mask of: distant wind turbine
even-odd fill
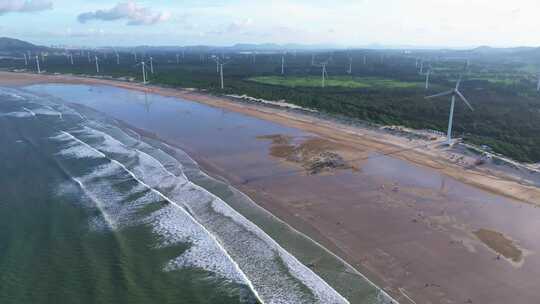
[[[36,62],[37,72],[39,75],[41,72],[40,67],[39,56],[36,55],[35,58]]]
[[[70,52],[70,61],[71,65],[74,65],[73,53],[72,55]]]
[[[225,89],[224,88],[224,81],[223,66],[231,62],[229,61],[224,63],[221,61],[219,56],[214,56],[213,60],[214,59],[216,61],[218,73],[219,74],[220,86],[221,90]]]
[[[220,57],[216,55],[213,55],[212,57],[216,63],[216,73],[219,74],[220,72]]]
[[[424,98],[429,99],[445,96],[451,96],[451,104],[449,118],[447,134],[447,144],[452,145],[451,131],[452,131],[453,118],[455,103],[456,95],[468,106],[471,111],[475,111],[471,105],[459,90],[460,85],[461,83],[461,79],[459,79],[456,84],[455,88],[451,90],[430,96]]]
[[[152,76],[154,73],[154,68],[153,61],[153,57],[150,57],[150,69]]]
[[[284,75],[285,73],[285,54],[282,54],[281,59],[281,75]]]
[[[24,56],[25,66],[28,66],[28,58],[26,54],[27,53],[23,53]]]
[[[425,88],[427,91],[429,88],[430,75],[431,73],[431,68],[429,68],[426,73]]]
[[[318,66],[322,68],[322,83],[321,81],[322,88],[325,88],[326,84],[326,80],[328,76],[327,72],[327,68],[326,67],[328,63],[328,61],[326,61],[315,66]]]
[[[146,85],[147,83],[146,67],[146,63],[147,62],[143,61],[140,63],[142,69],[142,73],[143,85]],[[135,65],[138,66],[139,64]]]
[[[118,52],[116,52],[117,65],[120,65],[120,56]]]
[[[99,61],[98,56],[95,56],[96,74],[97,73],[101,72],[100,71],[99,66]]]

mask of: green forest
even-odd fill
[[[43,72],[110,76],[115,78],[130,77],[142,82],[142,67],[140,62],[144,59],[149,84],[175,87],[204,89],[213,94],[242,94],[270,100],[280,100],[332,114],[342,115],[359,120],[388,125],[401,125],[414,128],[446,131],[450,105],[449,97],[426,100],[425,96],[452,89],[459,77],[463,79],[461,91],[476,109],[472,112],[461,103],[457,103],[454,119],[454,137],[461,137],[468,142],[491,147],[494,151],[523,162],[540,162],[540,95],[537,89],[537,71],[540,66],[540,52],[499,52],[480,49],[468,51],[343,50],[336,50],[272,52],[216,52],[206,49],[201,50],[191,49],[179,51],[149,49],[118,52],[118,59],[112,50],[77,50],[49,52],[48,56],[40,56],[40,67]],[[0,68],[12,70],[36,72],[35,56],[26,64],[21,55],[0,59]],[[223,64],[224,89],[220,88],[219,62]],[[322,63],[326,66],[325,87],[322,87]],[[430,73],[430,88],[425,89],[426,72]],[[97,55],[100,69],[97,74],[95,60]]]

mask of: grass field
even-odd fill
[[[326,86],[331,87],[338,87],[355,89],[356,88],[412,88],[424,86],[424,83],[418,82],[407,82],[385,78],[371,77],[332,76],[326,80]],[[250,78],[247,80],[265,84],[290,87],[321,87],[321,77],[315,76],[293,76],[289,77],[273,76],[260,76]]]

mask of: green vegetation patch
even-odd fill
[[[357,88],[416,88],[425,84],[418,82],[406,82],[387,78],[371,77],[332,76],[326,79],[326,86],[330,87]],[[291,87],[322,87],[322,80],[320,76],[293,76],[289,77],[275,76],[260,76],[249,78],[248,80],[264,84]]]

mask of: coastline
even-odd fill
[[[435,170],[452,177],[462,182],[499,195],[540,206],[540,189],[531,185],[524,184],[509,175],[491,170],[471,170],[453,163],[441,156],[441,151],[422,149],[426,143],[412,143],[405,138],[391,135],[365,128],[356,127],[307,115],[260,105],[235,102],[230,98],[215,96],[202,92],[186,89],[177,89],[154,86],[144,86],[138,83],[132,83],[111,79],[92,78],[66,75],[42,75],[6,72],[0,72],[0,84],[17,86],[44,83],[88,84],[99,85],[108,85],[130,90],[142,91],[169,97],[175,97],[197,102],[262,119],[315,134],[333,141],[361,150],[367,147],[385,154]]]
[[[357,128],[310,116],[252,104],[242,103],[193,91],[153,87],[143,87],[137,84],[108,80],[64,76],[0,73],[0,83],[4,82],[4,76],[16,76],[11,81],[13,85],[22,85],[38,83],[65,83],[112,86],[137,91],[146,91],[160,95],[180,98],[273,122],[281,125],[298,129],[323,138],[335,144],[339,144],[339,152],[343,154],[346,160],[353,160],[362,162],[375,152],[383,156],[390,155],[394,158],[453,177],[454,179],[479,188],[508,197],[517,198],[533,205],[538,203],[534,192],[537,188],[519,184],[510,177],[488,175],[472,170],[468,170],[447,161],[443,158],[432,155],[433,151],[419,151],[418,144],[413,144],[405,138],[396,138],[375,130]],[[434,244],[440,246],[442,241],[430,240],[429,246],[418,242],[418,247],[409,254],[403,253],[405,261],[396,262],[386,256],[389,252],[386,244],[371,243],[370,239],[351,239],[350,235],[340,240],[341,227],[351,226],[344,222],[332,220],[327,223],[319,215],[308,212],[299,216],[301,206],[290,206],[291,201],[283,201],[279,199],[292,195],[288,193],[272,194],[276,190],[283,187],[283,183],[265,180],[253,182],[245,179],[241,172],[235,172],[223,167],[210,157],[200,156],[197,152],[181,147],[198,162],[205,171],[212,176],[224,178],[235,187],[248,195],[262,207],[293,227],[311,237],[358,269],[397,299],[405,303],[410,302],[409,294],[420,303],[436,299],[430,292],[436,293],[441,291],[420,290],[418,286],[428,283],[414,282],[417,290],[403,282],[405,278],[392,272],[413,271],[407,269],[407,260],[416,255],[424,254],[422,246],[433,248]],[[411,222],[411,214],[389,210],[397,213],[386,220],[397,220],[393,216],[398,216],[403,222]],[[283,165],[290,168],[291,172],[302,172],[298,165],[282,161]],[[471,264],[463,257],[463,265],[455,265],[458,270],[465,271]],[[384,230],[379,234],[392,239],[393,229]],[[390,184],[386,188],[390,194],[384,195],[385,199],[393,195]],[[380,225],[376,218],[365,227]],[[435,259],[425,263],[434,266],[439,260]],[[359,243],[354,247],[346,243],[352,240]],[[398,199],[404,199],[401,193],[407,187],[402,187]],[[371,250],[382,251],[379,257],[377,252],[368,254]],[[306,175],[299,173],[298,179],[305,179]],[[429,225],[438,224],[433,217]],[[422,232],[413,238],[417,239],[426,232]],[[383,262],[397,265],[382,266]],[[327,205],[323,210],[331,211]],[[481,253],[489,256],[490,251]],[[273,188],[269,188],[273,183],[277,184]],[[439,283],[429,283],[437,287]],[[311,182],[317,186],[321,183]],[[336,190],[328,192],[336,194]],[[423,220],[419,215],[419,223]],[[315,224],[323,221],[323,225]],[[441,217],[441,222],[447,221]],[[437,276],[442,274],[436,271]]]

